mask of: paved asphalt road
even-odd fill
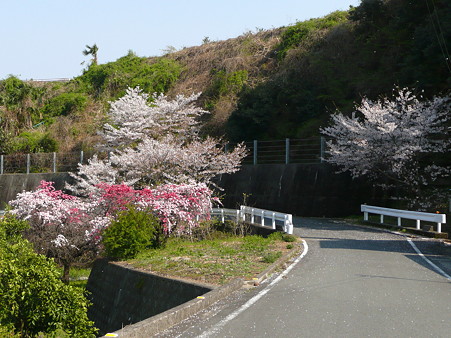
[[[162,333],[159,337],[393,337],[451,337],[451,278],[446,277],[451,275],[451,247],[430,239],[412,238],[414,243],[445,275],[438,272],[418,254],[404,236],[365,227],[354,226],[336,220],[295,218],[295,233],[305,239],[308,245],[308,253],[284,277],[274,278],[248,291],[240,291],[169,330]]]

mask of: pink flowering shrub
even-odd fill
[[[217,198],[212,198],[212,191],[203,183],[161,185],[153,189],[148,188],[137,190],[124,184],[118,185],[111,185],[103,183],[96,185],[97,192],[87,198],[81,198],[65,194],[60,190],[55,189],[52,182],[41,181],[40,185],[35,191],[19,193],[16,199],[9,203],[12,208],[10,212],[20,219],[27,220],[31,226],[25,235],[34,245],[38,252],[54,258],[64,266],[64,275],[67,281],[71,264],[78,258],[90,252],[96,253],[100,246],[102,231],[106,228],[115,220],[119,212],[127,210],[129,206],[134,206],[141,211],[152,210],[159,219],[166,236],[173,235],[191,234],[192,229],[197,226],[199,220],[208,219],[213,202],[219,202]]]
[[[162,223],[164,231],[167,235],[172,234],[176,234],[191,233],[192,228],[196,226],[199,219],[208,219],[212,207],[212,203],[220,201],[216,198],[212,197],[212,191],[203,183],[194,183],[192,184],[168,184],[159,186],[153,189],[147,188],[137,190],[124,184],[118,185],[99,184],[97,187],[100,191],[99,201],[103,206],[106,211],[106,215],[113,215],[119,211],[125,210],[129,204],[133,204],[142,209],[153,209]]]
[[[64,266],[64,279],[68,281],[69,270],[72,263],[78,258],[90,252],[96,252],[101,238],[101,231],[111,222],[111,217],[102,212],[96,200],[83,200],[77,197],[65,194],[60,190],[55,189],[52,182],[41,181],[40,186],[34,191],[23,192],[18,194],[15,200],[9,202],[12,208],[10,212],[20,219],[27,220],[31,227],[25,232],[25,237],[33,243],[36,250],[40,253],[54,258]]]

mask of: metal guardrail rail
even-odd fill
[[[368,222],[368,214],[375,214],[380,215],[380,223],[384,223],[384,216],[391,216],[397,218],[397,223],[398,227],[402,227],[402,219],[412,219],[416,221],[416,229],[419,230],[421,229],[420,221],[425,221],[432,222],[437,224],[437,232],[441,234],[441,225],[446,223],[446,214],[428,213],[424,212],[410,211],[395,209],[374,206],[366,205],[361,205],[361,210],[364,214],[364,220]]]
[[[236,222],[245,221],[265,227],[269,227],[275,230],[279,225],[283,230],[283,231],[289,234],[293,234],[293,228],[292,215],[268,210],[245,206],[240,206],[240,209],[213,208],[211,212],[211,217],[219,217],[222,223],[226,220],[231,220]]]

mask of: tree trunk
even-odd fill
[[[63,263],[63,273],[62,280],[65,284],[69,284],[69,277],[70,267],[70,263]]]

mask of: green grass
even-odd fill
[[[242,237],[230,235],[226,237],[211,240],[193,241],[177,238],[170,238],[164,248],[147,250],[142,252],[134,259],[126,261],[132,266],[161,275],[219,285],[226,283],[238,277],[250,280],[265,270],[268,266],[294,247],[287,248],[287,241],[277,235],[266,238],[259,236],[248,236]]]
[[[90,274],[91,270],[91,268],[73,266],[70,270],[69,276],[70,280],[69,285],[85,289],[87,284],[88,278]],[[61,275],[62,277],[63,271],[62,266],[61,268],[60,266]]]

